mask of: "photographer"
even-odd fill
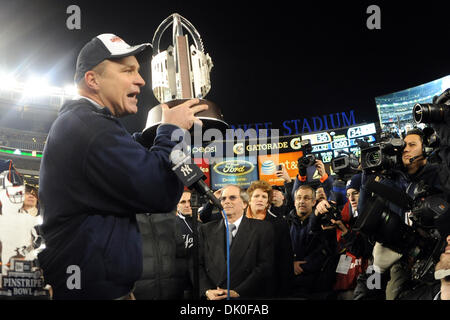
[[[368,260],[371,256],[372,248],[364,235],[352,230],[354,224],[357,216],[357,207],[359,196],[359,192],[361,181],[361,174],[355,174],[348,182],[346,186],[346,196],[348,200],[341,211],[334,201],[323,201],[318,204],[315,211],[316,218],[312,223],[312,230],[317,232],[321,230],[336,230],[334,234],[337,248],[336,254],[339,260],[335,273],[335,280],[333,288],[337,295],[337,300],[352,300],[354,289],[357,283],[357,277],[366,271]]]
[[[331,193],[328,199],[335,202],[341,211],[347,205],[347,201],[351,199],[347,197],[347,186],[353,178],[354,182],[358,182],[358,186],[357,190],[358,194],[354,199],[359,198],[359,189],[361,177],[360,175],[361,171],[361,168],[359,160],[354,153],[345,151],[341,151],[338,155],[334,157],[331,163],[332,169],[336,175],[332,184],[332,188]],[[352,210],[352,206],[350,206],[349,209],[356,213],[356,208]]]
[[[450,193],[450,132],[449,128],[450,124],[450,114],[449,110],[450,100],[450,87],[441,94],[433,98],[433,103],[429,104],[416,104],[413,109],[413,117],[416,123],[420,124],[423,123],[430,124],[439,139],[439,145],[438,154],[440,163],[439,166],[439,171],[441,180],[441,184],[447,195]]]
[[[399,298],[402,300],[450,300],[450,234],[446,238],[446,245],[435,268],[435,277],[436,281],[430,284],[426,283],[412,289],[401,293]]]
[[[294,253],[294,272],[295,276],[294,281],[293,295],[297,297],[324,299],[328,297],[331,291],[334,280],[334,273],[336,266],[334,253],[336,249],[335,244],[336,240],[334,234],[329,238],[329,232],[320,230],[314,233],[312,229],[314,216],[313,212],[316,204],[315,191],[311,186],[306,185],[302,185],[295,191],[295,210],[291,211],[291,224],[290,231]]]
[[[424,184],[432,189],[433,194],[442,192],[439,169],[438,165],[427,163],[424,141],[425,137],[421,129],[413,129],[408,131],[403,140],[405,145],[401,153],[401,161],[399,169],[395,168],[384,169],[379,172],[372,173],[365,171],[362,176],[362,184],[358,208],[358,212],[363,213],[367,210],[374,199],[367,188],[369,181],[379,181],[380,183],[405,193],[414,199],[414,193],[419,184]],[[390,244],[383,244],[376,242],[373,252],[374,262],[374,270],[381,274],[382,285],[386,287],[386,299],[391,300],[395,299],[402,288],[411,277],[411,266],[408,255],[403,255],[387,247]],[[400,216],[401,220],[407,224],[411,224],[405,211],[407,211],[390,202],[388,206],[390,211]]]
[[[400,299],[443,300],[450,300],[450,260],[449,256],[450,252],[450,213],[448,207],[450,188],[450,132],[449,128],[450,122],[450,89],[446,89],[442,94],[434,97],[432,103],[420,104],[416,104],[413,108],[413,117],[416,123],[424,123],[431,124],[431,128],[425,128],[423,132],[430,133],[435,133],[435,136],[427,135],[427,145],[434,148],[439,145],[434,154],[439,156],[434,158],[430,157],[436,163],[439,179],[437,183],[438,190],[441,194],[437,192],[426,198],[424,202],[429,208],[432,201],[431,196],[435,196],[438,201],[433,201],[439,205],[440,210],[432,213],[431,229],[440,241],[435,247],[432,255],[433,261],[437,261],[435,268],[434,279],[438,281],[428,283],[410,284],[399,295]],[[435,253],[441,253],[438,260]],[[423,211],[420,215],[424,215]]]

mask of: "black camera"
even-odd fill
[[[332,169],[341,179],[346,180],[350,179],[354,174],[358,173],[359,164],[359,160],[353,153],[345,152],[340,152],[340,154],[332,160]]]
[[[408,257],[412,264],[412,278],[416,280],[428,280],[433,278],[433,267],[438,260],[442,251],[445,237],[450,233],[450,217],[449,206],[442,195],[437,193],[422,182],[418,183],[415,189],[413,198],[390,186],[373,181],[366,184],[367,190],[376,194],[375,198],[370,201],[364,211],[358,216],[353,230],[362,232],[385,246]],[[408,215],[409,225],[405,224],[400,215],[390,210],[387,205],[387,201],[403,209]]]
[[[382,133],[380,138],[380,142],[372,146],[361,149],[361,168],[366,171],[373,172],[380,172],[384,170],[388,170],[393,169],[397,167],[402,163],[401,159],[403,151],[405,147],[405,143],[402,139],[398,138],[394,138],[388,133]]]
[[[419,104],[415,104],[413,108],[413,117],[414,121],[418,124],[423,123],[443,123],[448,114],[450,106],[450,88],[444,91],[441,95],[434,97],[432,103]]]
[[[323,227],[332,226],[333,224],[330,219],[338,220],[342,220],[342,217],[341,212],[338,208],[336,204],[329,202],[330,206],[328,209],[328,211],[320,216],[320,222]]]
[[[300,151],[302,151],[303,155],[303,156],[298,159],[298,167],[309,167],[315,165],[316,160],[317,160],[315,156],[310,152],[312,152],[312,148],[311,141],[308,139],[304,140],[303,139],[300,143],[301,146]]]

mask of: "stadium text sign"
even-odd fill
[[[312,117],[308,118],[288,120],[283,121],[279,133],[283,136],[294,135],[319,131],[341,128],[355,125],[355,114],[353,109],[348,112],[341,112]],[[242,129],[243,131],[247,131],[249,129],[255,129],[258,134],[260,130],[269,130],[273,129],[273,122],[266,122],[262,123],[254,123],[231,125],[232,130]]]

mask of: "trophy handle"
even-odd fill
[[[153,37],[152,41],[154,56],[161,52],[159,46],[162,35],[170,25],[171,25],[176,21],[175,29],[181,30],[181,26],[184,26],[194,40],[195,45],[197,49],[204,53],[204,47],[200,35],[194,26],[186,19],[180,15],[175,13],[165,19],[158,27]]]

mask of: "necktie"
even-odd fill
[[[233,239],[233,233],[232,233],[236,228],[237,227],[233,224],[231,222],[228,226],[229,236],[229,241],[230,247]]]

